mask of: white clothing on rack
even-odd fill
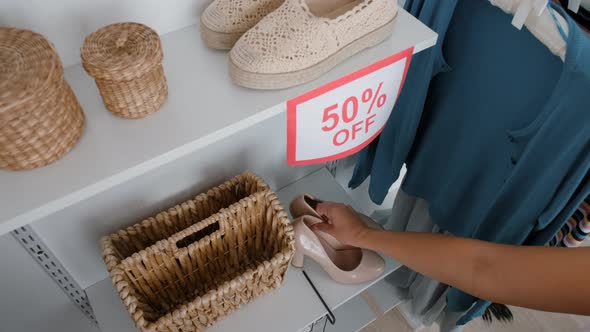
[[[555,21],[556,19],[562,30],[567,36],[568,32],[568,25],[566,20],[559,13],[555,12],[551,13],[552,9],[547,7],[539,16],[535,15],[529,15],[525,21],[525,25],[530,32],[540,41],[554,54],[560,57],[564,62],[567,44],[560,33]],[[491,4],[501,9],[508,14],[514,15],[523,1],[531,1],[529,0],[490,0]],[[554,21],[553,15],[556,17]]]

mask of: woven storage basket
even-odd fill
[[[277,287],[281,284],[294,250],[294,235],[286,213],[275,194],[257,177],[250,173],[245,173],[189,201],[185,202],[125,230],[102,239],[103,255],[114,285],[136,324],[143,331],[201,331],[245,303]],[[168,235],[173,229],[182,229],[174,234]]]
[[[81,136],[84,124],[84,116],[80,106],[68,83],[64,80],[62,64],[52,44],[41,35],[30,31],[11,28],[0,28],[0,168],[15,170],[31,169],[44,166],[60,158],[72,148]]]
[[[81,49],[82,64],[88,73],[94,77],[103,100],[108,110],[117,115],[124,118],[140,118],[159,110],[169,94],[162,64],[163,54],[159,36],[155,31],[144,25],[137,23],[117,23],[102,28],[87,36]]]

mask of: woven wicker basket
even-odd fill
[[[80,137],[84,126],[84,117],[80,105],[63,75],[63,66],[52,44],[41,35],[30,31],[11,28],[0,28],[0,168],[15,170],[31,169],[44,166],[62,157],[73,147]]]
[[[275,194],[257,177],[250,173],[245,173],[189,201],[185,202],[125,230],[102,239],[103,255],[114,285],[136,324],[143,331],[201,331],[244,304],[280,285],[294,251],[294,235],[286,213]],[[175,234],[166,235],[179,229]]]
[[[81,49],[82,64],[88,73],[94,77],[103,100],[108,110],[117,115],[124,118],[140,118],[159,110],[166,99],[168,94],[168,89],[162,65],[163,54],[158,34],[147,26],[137,23],[117,23],[102,28],[87,36]]]

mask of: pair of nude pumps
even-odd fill
[[[293,225],[295,232],[295,244],[296,250],[291,264],[296,267],[303,267],[304,257],[308,257],[319,263],[332,279],[340,283],[349,284],[363,283],[374,279],[383,273],[385,264],[382,257],[372,251],[344,244],[327,233],[310,229],[313,224],[325,222],[316,210],[317,205],[322,202],[310,195],[304,194],[293,200],[290,205],[290,212],[294,220]],[[360,215],[369,227],[380,228],[373,220],[361,214]]]
[[[391,36],[398,10],[397,0],[214,0],[201,16],[201,35],[207,46],[216,49],[230,49],[230,76],[238,85],[258,89],[282,89],[310,81],[322,75],[347,58],[364,49],[377,45]]]

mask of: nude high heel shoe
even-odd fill
[[[293,225],[295,232],[295,245],[296,249],[295,254],[292,260],[292,265],[296,267],[303,267],[304,257],[307,256],[319,263],[332,279],[340,283],[347,284],[353,284],[366,282],[374,279],[383,273],[385,264],[383,259],[377,254],[371,251],[350,246],[346,246],[346,248],[334,248],[326,238],[326,234],[322,232],[315,232],[310,229],[310,226],[323,221],[312,216],[302,216],[294,221]]]
[[[316,209],[317,205],[323,201],[316,198],[309,194],[303,194],[294,199],[290,204],[289,209],[291,214],[294,219],[304,216],[310,216],[319,219],[318,223],[323,221],[322,217],[317,213]],[[322,238],[333,248],[337,250],[348,249],[353,249],[357,247],[355,247],[344,244],[330,235],[323,232],[321,232]]]
[[[304,215],[309,215],[321,219],[321,216],[317,213],[316,209],[318,204],[324,202],[321,200],[316,198],[309,194],[302,194],[291,201],[289,208],[291,214],[293,218],[298,218]]]
[[[306,215],[314,217],[323,221],[323,218],[317,213],[316,209],[318,204],[325,201],[316,198],[309,194],[302,194],[291,201],[289,208],[292,218],[295,219]],[[344,244],[330,235],[322,232],[322,237],[335,249],[351,249],[356,247]],[[357,213],[368,227],[375,229],[382,229],[382,226],[378,224],[371,218],[361,213]]]

